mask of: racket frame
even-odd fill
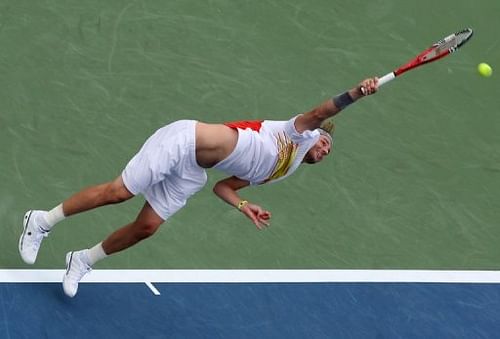
[[[391,81],[402,74],[410,70],[423,65],[440,59],[454,52],[469,40],[473,35],[473,29],[467,28],[450,35],[437,42],[402,66],[391,72],[379,78],[378,83],[379,87]],[[465,37],[458,41],[452,41],[455,39],[465,33]],[[361,87],[361,90],[364,94],[365,89]]]

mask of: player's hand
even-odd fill
[[[358,87],[361,94],[365,96],[373,94],[377,92],[378,88],[378,78],[376,77],[372,77],[374,78],[369,78],[364,80],[360,83]]]
[[[255,204],[247,203],[240,211],[248,217],[256,226],[260,230],[270,226],[271,213],[268,211]]]

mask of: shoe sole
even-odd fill
[[[19,240],[19,244],[18,246],[21,257],[25,263],[30,264],[34,264],[34,263],[36,259],[32,262],[28,261],[23,257],[22,252],[23,245],[25,236],[26,235],[27,227],[31,217],[33,211],[31,210],[27,212],[26,212],[23,219],[23,232]]]

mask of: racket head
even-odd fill
[[[407,63],[394,71],[395,76],[399,75],[411,69],[444,57],[454,52],[468,41],[473,35],[473,31],[471,28],[467,28],[453,34],[449,35],[435,43],[432,46],[425,50]]]
[[[439,41],[432,46],[436,48],[437,53],[443,53],[447,50],[450,54],[455,51],[464,44],[471,38],[473,34],[473,30],[471,28],[467,28],[460,31],[450,35]]]

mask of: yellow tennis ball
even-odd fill
[[[477,68],[480,75],[481,75],[484,77],[489,77],[491,76],[493,71],[490,65],[486,63],[480,63]]]

